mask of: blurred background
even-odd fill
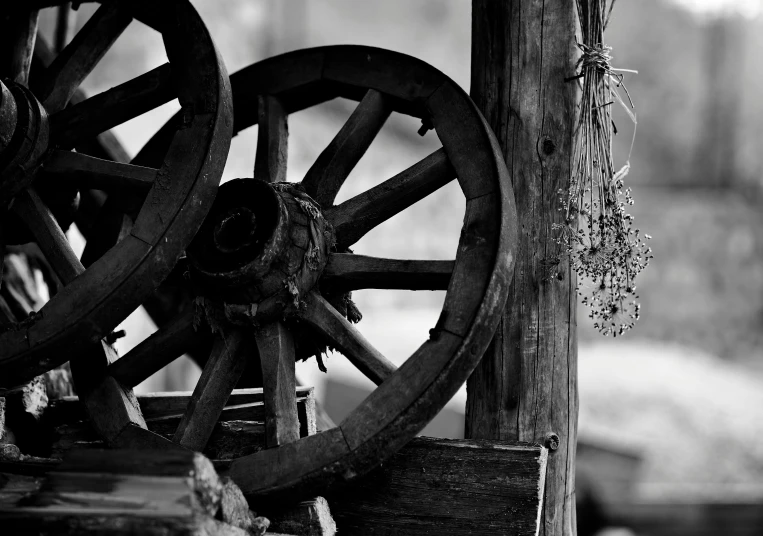
[[[763,104],[763,6],[760,0],[617,0],[605,41],[613,47],[613,66],[640,71],[624,79],[636,107],[638,126],[626,181],[634,188],[636,227],[653,236],[654,261],[638,280],[642,317],[635,330],[618,339],[604,339],[591,326],[585,307],[579,310],[580,431],[578,453],[578,490],[580,534],[592,534],[609,525],[629,527],[637,534],[761,534],[763,514],[763,372]],[[435,66],[469,89],[471,8],[469,0],[390,0],[372,3],[347,0],[193,0],[209,28],[231,73],[273,55],[305,47],[346,43],[378,46],[414,55]],[[455,182],[365,236],[354,252],[396,258],[453,259],[465,204]],[[353,296],[364,317],[358,328],[391,360],[400,364],[425,340],[440,314],[444,292],[361,291]],[[434,134],[418,137],[419,121],[393,115],[340,193],[339,202],[369,188],[411,165],[441,145]],[[167,61],[160,37],[149,29],[133,23],[83,85],[89,94],[101,92]],[[352,103],[337,100],[289,117],[289,180],[298,181],[352,112]],[[331,417],[338,423],[373,387],[338,353],[326,360],[327,374],[320,373],[314,360],[297,366],[301,383],[313,386]],[[175,102],[115,129],[116,134],[133,156],[177,109]],[[185,358],[138,387],[141,391],[191,390],[200,372]],[[252,176],[257,133],[255,126],[234,139],[223,179]],[[423,434],[442,437],[462,437],[465,394],[462,390]],[[128,335],[117,343],[122,354],[157,329],[140,309],[122,325]],[[615,166],[628,160],[634,124],[616,109]],[[80,27],[95,8],[83,4],[76,15]],[[55,13],[43,13],[43,29],[53,27]],[[70,240],[79,241],[75,228]]]

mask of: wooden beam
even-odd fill
[[[544,485],[547,449],[536,445],[489,441],[451,440],[420,437],[413,440],[380,467],[342,488],[330,491],[327,497],[340,534],[393,534],[400,536],[425,534],[452,535],[470,534],[477,535],[509,534],[520,536],[535,536],[537,532],[540,503]]]
[[[550,445],[541,535],[575,535],[574,468],[578,405],[575,277],[565,259],[560,260],[556,277],[548,278],[542,264],[557,261],[561,251],[554,241],[553,223],[563,223],[564,213],[560,211],[559,192],[569,188],[574,120],[578,92],[575,84],[564,81],[575,73],[577,12],[576,3],[563,0],[536,2],[473,0],[471,95],[496,134],[510,171],[519,219],[519,248],[506,310],[494,340],[467,384],[466,437],[530,442]]]

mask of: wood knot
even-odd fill
[[[556,145],[552,139],[546,136],[542,143],[542,150],[545,155],[548,156],[552,155],[555,151]]]

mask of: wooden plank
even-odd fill
[[[323,275],[322,282],[335,288],[345,291],[374,288],[379,289],[439,290],[446,290],[453,271],[454,261],[434,261],[389,259],[342,253],[331,253]]]
[[[82,141],[92,138],[105,131],[141,115],[170,101],[175,97],[171,65],[167,63],[133,79],[64,109],[50,116],[51,138],[60,148],[72,148]]]
[[[341,352],[356,368],[378,386],[394,373],[397,367],[370,344],[357,329],[353,326],[322,297],[314,292],[310,292],[305,300],[305,309],[300,311],[301,317],[310,325],[330,340],[333,346]]]
[[[288,132],[287,115],[282,104],[277,98],[270,95],[261,95],[257,97],[258,103],[258,137],[253,178],[270,182],[286,182],[286,177],[288,153]]]
[[[153,183],[157,173],[157,169],[138,166],[100,159],[77,152],[58,150],[54,150],[50,157],[44,164],[42,168],[45,174],[55,175],[55,180],[61,183],[71,183],[80,188],[89,188],[96,189],[111,193],[121,193],[128,192],[144,198]]]
[[[245,530],[212,519],[222,505],[223,485],[209,460],[200,455],[189,452],[164,452],[136,450],[99,451],[90,450],[72,453],[54,472],[49,474],[39,491],[24,499],[23,504],[0,510],[0,519],[4,528],[12,530],[14,534],[30,534],[47,533],[64,534],[99,533],[122,534],[197,534],[246,536]]]
[[[56,58],[44,74],[43,80],[37,85],[35,93],[50,115],[65,107],[81,83],[93,69],[132,20],[124,3],[119,1],[105,3],[96,11],[74,38]]]
[[[236,390],[231,398],[235,401],[249,401],[248,403],[229,405],[223,411],[203,451],[204,455],[215,460],[231,460],[258,452],[266,448],[264,419],[265,413],[261,389]],[[54,429],[51,450],[53,458],[61,458],[73,449],[86,449],[103,448],[104,444],[86,419],[86,415],[74,396],[63,400],[54,402],[44,416],[46,429]],[[158,415],[151,412],[157,409],[156,398],[173,398],[168,396],[148,397],[150,403],[143,406],[149,412],[145,415],[148,431],[157,437],[147,437],[146,430],[133,427],[126,429],[134,436],[141,432],[144,437],[132,437],[144,447],[159,448],[165,450],[183,448],[169,441],[174,435],[191,394],[186,392],[183,406],[178,407],[173,400],[173,414],[167,415],[163,409]],[[306,396],[298,398],[299,432],[301,437],[316,434],[313,389],[301,390]],[[137,444],[126,440],[124,430],[118,439],[121,445]],[[33,471],[29,474],[38,475],[48,470]],[[253,396],[259,401],[251,402]],[[166,396],[171,393],[159,393]],[[139,397],[145,402],[145,397]]]
[[[206,333],[199,333],[194,329],[193,322],[195,312],[193,307],[188,307],[184,313],[178,315],[115,362],[110,365],[107,372],[122,384],[128,387],[134,387],[175,360],[203,339]]]
[[[293,336],[282,322],[275,321],[259,329],[255,335],[262,370],[266,434],[266,444],[269,449],[295,441],[299,438],[299,422],[295,392],[295,353]]]
[[[40,198],[33,188],[28,188],[17,195],[14,201],[13,210],[22,220],[32,233],[50,265],[64,284],[68,284],[86,270],[72,249],[66,237],[49,209]]]
[[[455,172],[449,161],[445,149],[439,149],[422,160],[391,178],[367,191],[348,200],[335,207],[330,208],[325,212],[326,218],[334,225],[338,250],[349,247],[375,227],[434,192],[455,178]]]
[[[232,391],[246,367],[247,355],[252,349],[246,340],[247,336],[243,331],[236,329],[220,333],[213,347],[212,352],[199,380],[179,425],[173,437],[173,441],[189,449],[200,451],[207,442],[222,411]]]
[[[174,391],[170,392],[157,392],[137,395],[142,414],[147,421],[171,417],[181,417],[187,408],[192,392],[188,391]],[[225,405],[231,413],[224,412],[221,416],[232,415],[232,419],[264,421],[263,398],[263,388],[234,389]],[[87,418],[83,408],[76,396],[69,396],[51,402],[45,413],[45,419],[53,426],[78,422]],[[298,386],[296,392],[298,406],[304,404],[307,399],[314,399],[314,388]],[[245,411],[250,413],[243,415]]]
[[[451,440],[419,437],[413,440],[380,467],[353,482],[335,490],[331,489],[327,495],[340,534],[416,535],[425,534],[458,535],[486,535],[505,534],[533,536],[537,534],[540,509],[544,486],[547,451],[542,446],[491,441]]]
[[[496,134],[509,171],[516,202],[519,233],[514,274],[503,319],[493,342],[467,384],[466,437],[545,443],[559,445],[549,458],[541,535],[574,534],[575,528],[574,490],[575,452],[578,408],[576,315],[577,303],[575,275],[566,261],[558,264],[559,277],[548,280],[539,266],[558,255],[553,224],[564,224],[559,193],[569,190],[578,84],[564,82],[574,72],[579,50],[574,47],[578,17],[576,4],[561,0],[524,4],[506,1],[472,0],[472,57],[471,96]]]
[[[331,207],[340,188],[360,159],[365,153],[391,112],[383,94],[375,90],[368,90],[366,95],[339,132],[319,156],[308,171],[302,182],[306,192],[314,198],[324,208]]]
[[[262,422],[231,420],[216,423],[206,445],[201,452],[209,458],[218,461],[222,460],[229,464],[231,460],[256,453],[265,449],[265,439],[264,426]],[[54,433],[54,440],[51,447],[51,455],[56,458],[64,457],[73,450],[84,450],[101,449],[106,447],[88,423],[80,423],[75,425],[59,426]],[[149,432],[160,439],[162,443],[152,440],[153,444],[148,444],[147,437],[137,438],[142,441],[141,449],[154,451],[158,445],[163,450],[178,450],[191,451],[171,441],[180,419],[176,418],[147,421]]]

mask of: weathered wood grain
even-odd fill
[[[35,88],[37,97],[51,114],[63,109],[81,83],[97,64],[128,25],[132,19],[124,3],[120,1],[103,4],[58,56],[46,71],[43,79]]]
[[[149,168],[100,159],[77,152],[55,150],[43,165],[42,170],[45,174],[55,175],[55,181],[67,182],[81,188],[96,189],[117,194],[127,192],[144,197],[153,184],[158,170]]]
[[[544,443],[551,434],[557,435],[558,450],[550,452],[540,535],[575,534],[574,467],[578,404],[577,390],[576,286],[573,272],[563,260],[559,265],[559,277],[547,280],[539,265],[562,254],[554,242],[553,223],[563,223],[564,214],[560,209],[558,192],[568,191],[569,183],[577,86],[564,80],[575,73],[577,9],[574,3],[556,0],[530,4],[473,0],[471,95],[496,133],[511,175],[521,231],[519,238],[516,269],[505,312],[494,341],[467,385],[466,437]]]
[[[305,175],[302,184],[307,192],[324,208],[332,205],[340,188],[352,170],[371,144],[391,112],[383,94],[375,90],[368,90],[364,98],[339,132],[319,156]]]
[[[390,259],[351,254],[333,253],[329,257],[323,276],[323,282],[344,291],[375,288],[379,289],[446,290],[454,267],[454,261],[435,261]]]
[[[252,349],[247,341],[247,335],[238,329],[230,329],[220,334],[213,347],[211,356],[207,362],[179,425],[173,437],[173,441],[189,449],[201,451],[207,442],[218,419],[229,397],[245,368],[248,354]]]
[[[334,207],[328,208],[325,213],[335,230],[338,249],[348,248],[375,227],[434,192],[455,178],[455,172],[450,163],[444,149],[439,149],[419,162],[380,184]]]
[[[381,384],[394,373],[397,367],[370,344],[357,329],[353,326],[322,297],[315,292],[311,292],[305,299],[305,309],[300,311],[301,317],[311,326],[317,330],[330,341],[332,345],[337,349],[362,373],[377,385]]]
[[[253,177],[267,182],[286,182],[286,178],[288,151],[288,117],[281,102],[277,98],[270,95],[261,95],[257,97],[258,107],[258,137]]]
[[[167,63],[129,81],[61,110],[50,117],[51,127],[51,138],[60,148],[73,148],[79,143],[162,105],[174,98],[176,93],[173,84],[171,65]]]
[[[259,329],[255,334],[256,344],[258,349],[262,371],[266,434],[266,446],[271,448],[299,440],[299,422],[295,392],[295,353],[293,336],[282,322],[275,321]]]
[[[533,536],[537,534],[546,467],[547,451],[541,446],[492,441],[450,440],[419,437],[413,440],[380,467],[352,483],[330,491],[327,495],[340,534],[354,535],[369,534],[396,536],[428,534],[453,535],[485,535],[508,534],[520,536]]]

